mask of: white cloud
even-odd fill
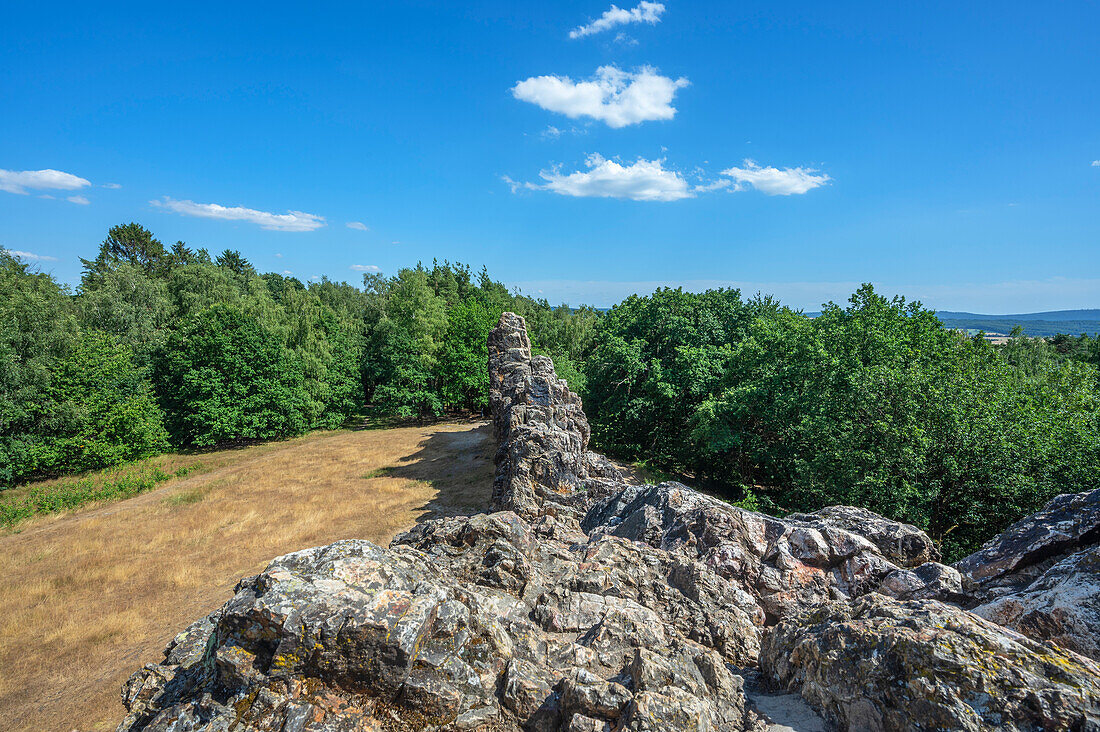
[[[634,163],[625,165],[615,160],[609,160],[598,154],[590,154],[586,161],[587,170],[564,174],[558,166],[540,172],[543,183],[520,182],[504,177],[514,193],[522,189],[543,190],[576,197],[604,197],[648,201],[674,201],[720,190],[735,192],[754,188],[768,195],[782,195],[801,194],[826,184],[832,178],[811,168],[765,168],[748,159],[741,168],[734,167],[720,172],[725,178],[709,179],[704,169],[697,167],[686,175],[663,167],[663,159],[648,160],[640,158]]]
[[[597,19],[586,25],[580,26],[569,32],[570,39],[575,39],[598,33],[620,25],[635,23],[657,24],[666,7],[661,3],[643,0],[640,4],[630,10],[619,8],[614,4]]]
[[[89,205],[90,203],[89,199],[82,195],[75,195],[67,197],[67,200],[75,204],[84,205]]]
[[[317,215],[296,211],[290,211],[285,214],[277,214],[241,207],[227,207],[217,204],[202,204],[187,200],[176,200],[166,196],[162,201],[149,201],[153,206],[167,209],[182,215],[231,221],[241,221],[256,224],[267,230],[295,232],[312,231],[325,226],[325,219]]]
[[[109,189],[120,189],[123,187],[117,183],[105,183],[102,187]]]
[[[381,268],[375,265],[364,265],[356,264],[349,266],[351,270],[359,272],[370,272],[374,273],[381,272]]]
[[[51,169],[32,171],[15,171],[0,169],[0,191],[18,194],[27,194],[27,189],[38,190],[77,190],[91,185],[89,180],[68,173]]]
[[[275,256],[276,258],[280,258],[280,260],[283,256],[283,254],[281,253],[276,253]]]
[[[744,167],[734,167],[721,171],[721,174],[733,178],[736,184],[734,190],[740,191],[750,187],[769,195],[781,195],[802,194],[826,184],[832,179],[826,174],[815,175],[818,171],[811,168],[786,168],[781,170],[774,167],[762,167],[750,159],[746,159],[743,163]]]
[[[350,229],[362,231],[369,231],[369,227],[363,223],[358,221],[346,222],[346,227]]]
[[[294,275],[293,274],[293,272],[289,270],[283,270],[282,274],[286,276]]]
[[[1091,166],[1094,167],[1100,167],[1100,159],[1092,161]]]
[[[646,121],[672,119],[677,111],[671,104],[677,90],[690,84],[686,78],[674,79],[660,75],[650,66],[631,73],[612,66],[598,67],[593,80],[575,82],[566,76],[537,76],[519,82],[511,89],[515,98],[532,103],[549,111],[563,114],[571,118],[590,117],[604,122],[612,128],[619,128]]]
[[[515,191],[519,188],[550,191],[558,194],[579,197],[601,197],[627,199],[641,201],[672,201],[695,196],[687,180],[677,172],[663,168],[663,161],[639,159],[632,164],[625,166],[613,160],[608,160],[597,154],[591,154],[586,161],[587,170],[564,174],[557,169],[541,172],[540,177],[546,182],[542,184],[519,183],[506,179]]]
[[[16,250],[6,250],[11,256],[27,260],[36,261],[59,261],[56,257],[45,255],[41,255],[29,252]]]
[[[734,185],[730,180],[724,179],[717,179],[711,182],[701,183],[693,186],[692,190],[697,193],[704,193],[729,188]]]
[[[588,130],[584,127],[580,127],[573,125],[566,129],[561,128],[548,124],[547,128],[540,133],[540,137],[544,140],[556,140],[566,135],[584,135],[588,134]]]

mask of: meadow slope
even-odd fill
[[[492,435],[485,422],[365,431],[326,433],[204,456],[213,467],[202,473],[168,481],[160,488],[135,497],[66,514],[36,519],[0,536],[0,713],[0,730],[110,730],[123,717],[119,686],[137,667],[160,659],[161,649],[177,631],[227,601],[238,578],[259,572],[274,556],[346,538],[363,538],[385,546],[395,533],[426,517],[485,510],[492,482]]]

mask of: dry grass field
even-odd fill
[[[129,499],[29,521],[0,536],[0,730],[112,730],[123,715],[118,691],[123,681],[144,663],[160,660],[162,647],[183,627],[227,601],[238,578],[261,571],[271,557],[345,538],[364,538],[384,546],[395,534],[427,516],[477,512],[487,507],[492,478],[492,431],[483,423],[315,434],[298,439],[197,456],[161,457],[169,468],[201,461],[201,472],[168,481],[156,489]]]

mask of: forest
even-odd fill
[[[308,284],[274,273],[260,274],[235,250],[216,255],[178,243],[168,248],[137,223],[113,227],[93,260],[86,260],[76,293],[0,249],[0,485],[7,487],[36,479],[109,466],[173,449],[205,448],[239,441],[284,438],[315,429],[334,429],[364,414],[427,419],[458,411],[478,413],[487,406],[486,336],[504,309],[524,314],[541,352],[552,356],[567,377],[579,379],[572,364],[580,358],[598,314],[590,309],[551,308],[547,303],[514,294],[483,272],[448,263],[404,269],[390,277],[367,273],[361,287],[322,279]]]
[[[882,297],[866,284],[843,306],[830,303],[812,319],[770,297],[723,289],[694,294],[671,288],[629,298],[607,311],[559,306],[512,291],[482,270],[447,262],[401,269],[393,275],[367,274],[359,285],[260,273],[238,252],[164,245],[149,230],[135,223],[113,227],[73,290],[0,249],[0,487],[115,465],[171,450],[198,450],[250,440],[271,440],[354,424],[368,417],[427,419],[484,413],[488,397],[486,336],[505,309],[525,316],[535,351],[553,357],[558,373],[583,397],[596,449],[684,480],[744,506],[780,514],[840,503],[858,505],[926,529],[955,560],[1055,495],[1100,487],[1100,337],[1069,335],[1031,339],[1020,333],[1001,347],[948,328],[919,303]]]

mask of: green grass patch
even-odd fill
[[[367,473],[362,476],[363,479],[370,479],[384,477],[394,477],[393,474],[397,467],[389,466],[375,469]]]
[[[164,504],[171,507],[176,507],[193,504],[202,500],[205,496],[206,492],[199,488],[192,489],[173,494],[163,499]]]
[[[170,479],[186,475],[202,467],[198,465],[181,467],[173,471],[166,471],[159,466],[141,462],[107,470],[75,478],[65,479],[40,485],[32,485],[7,495],[0,493],[0,527],[10,528],[21,522],[34,516],[74,509],[93,502],[117,500],[143,493]]]

